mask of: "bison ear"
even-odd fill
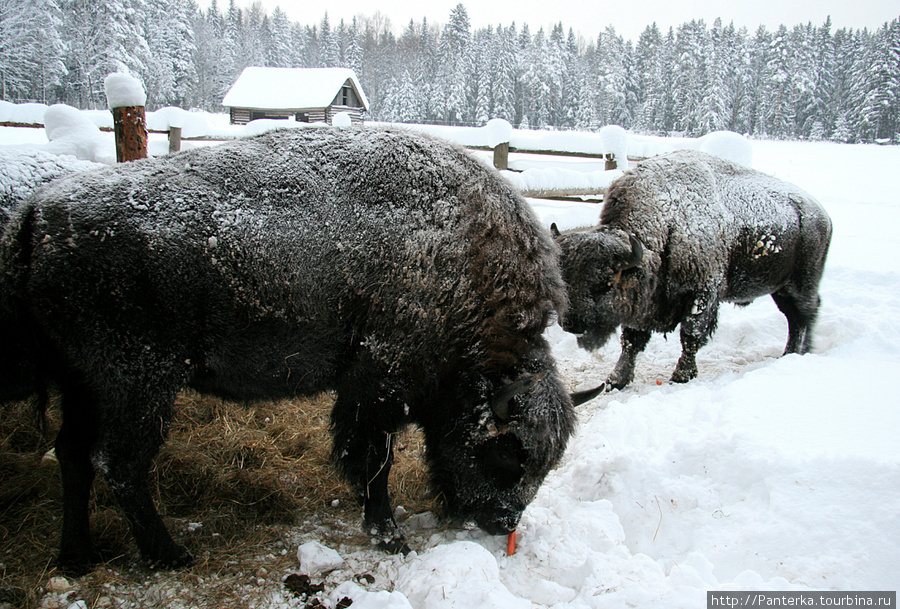
[[[555,239],[561,236],[561,234],[556,223],[551,223],[550,230],[552,237]]]
[[[531,389],[535,383],[547,375],[546,371],[541,373],[532,375],[527,375],[501,388],[495,392],[491,399],[491,408],[494,415],[500,422],[507,422],[510,417],[510,405],[512,398]]]
[[[637,238],[634,234],[629,234],[629,239],[631,250],[628,259],[615,269],[619,272],[638,267],[642,263],[644,250],[642,243]]]

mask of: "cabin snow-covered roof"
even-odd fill
[[[288,68],[247,66],[223,99],[223,105],[228,107],[264,109],[284,109],[299,110],[313,108],[322,108],[330,106],[346,82],[350,81],[364,109],[368,110],[369,105],[355,72],[348,68]]]

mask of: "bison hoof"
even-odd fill
[[[615,375],[611,375],[606,381],[606,390],[610,391],[614,389],[622,389],[630,383],[631,379],[629,378],[621,378]]]
[[[57,566],[60,571],[66,575],[80,577],[90,572],[97,563],[101,562],[100,555],[89,548],[84,551],[61,553],[57,560]]]
[[[375,522],[366,522],[366,528],[372,538],[372,542],[385,552],[392,554],[401,554],[406,555],[411,551],[405,541],[405,537],[393,517],[391,517]]]
[[[697,368],[686,370],[680,368],[676,368],[671,378],[671,381],[677,383],[686,383],[688,382],[697,376]]]
[[[184,547],[174,543],[172,546],[164,555],[148,561],[150,569],[159,570],[167,570],[176,569],[187,566],[193,563],[193,557],[189,551]]]
[[[411,551],[411,549],[403,538],[396,538],[392,539],[380,540],[377,545],[379,549],[389,554],[401,554],[406,557]]]

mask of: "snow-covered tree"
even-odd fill
[[[864,129],[863,135],[868,139],[884,140],[896,138],[900,129],[900,20],[896,20],[889,24],[885,24],[875,34],[867,53],[866,90],[862,110]]]
[[[61,12],[56,0],[0,0],[0,99],[47,102],[52,90],[61,87],[67,71],[64,61],[65,47],[61,33],[62,23]]]
[[[144,16],[144,26],[149,46],[149,60],[143,78],[148,97],[148,105],[155,107],[168,105],[190,107],[197,79],[194,34],[192,19],[194,8],[187,0],[149,0]]]
[[[582,42],[562,22],[532,35],[528,24],[499,24],[474,31],[463,3],[452,8],[446,25],[410,21],[398,40],[388,19],[379,12],[334,25],[326,12],[308,24],[291,21],[280,7],[268,13],[260,0],[230,0],[223,15],[221,0],[211,0],[208,9],[198,9],[193,0],[0,0],[0,94],[4,99],[64,102],[83,107],[104,106],[102,83],[108,72],[126,70],[145,81],[150,105],[174,104],[215,110],[242,69],[248,65],[308,67],[349,66],[357,73],[369,98],[371,118],[479,124],[495,116],[535,128],[594,129],[613,123],[652,134],[679,131],[696,136],[722,128],[759,136],[864,141],[900,138],[900,18],[873,30],[832,29],[832,22],[783,25],[771,33],[761,26],[752,34],[716,19],[710,27],[698,19],[663,32],[653,23],[632,43],[608,27],[591,42]]]
[[[707,46],[704,41],[706,29],[703,21],[694,20],[679,27],[676,34],[675,51],[675,69],[676,77],[674,90],[675,120],[674,128],[690,136],[703,135],[703,99],[706,94],[707,76],[705,68],[705,50]]]
[[[61,7],[63,13],[64,35],[68,43],[66,63],[69,75],[66,82],[65,99],[76,106],[102,108],[106,105],[103,81],[109,73],[124,71],[138,76],[147,74],[150,54],[140,19],[142,5],[136,0],[111,0],[101,3],[84,0],[63,0]]]
[[[451,12],[449,22],[445,27],[441,39],[441,43],[443,62],[443,68],[439,74],[440,82],[439,86],[443,89],[444,108],[443,117],[447,124],[458,124],[467,113],[466,74],[466,56],[471,42],[470,21],[464,5],[460,3]]]
[[[292,35],[291,24],[286,13],[277,5],[267,23],[268,27],[267,45],[265,49],[266,65],[274,67],[293,67],[295,53]]]

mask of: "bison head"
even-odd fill
[[[560,234],[554,225],[551,229],[561,250],[561,268],[564,280],[568,286],[570,306],[561,323],[564,330],[579,335],[579,344],[584,348],[593,349],[603,345],[616,328],[634,317],[635,300],[629,290],[638,280],[635,276],[643,260],[644,248],[636,237],[618,229],[599,228],[589,231]]]
[[[425,426],[427,453],[433,488],[442,502],[447,516],[466,521],[473,521],[487,533],[501,535],[515,530],[525,507],[531,502],[546,475],[559,462],[574,426],[574,413],[571,400],[561,384],[547,350],[529,361],[513,376],[473,375],[456,383],[454,389],[435,406],[435,419]]]

